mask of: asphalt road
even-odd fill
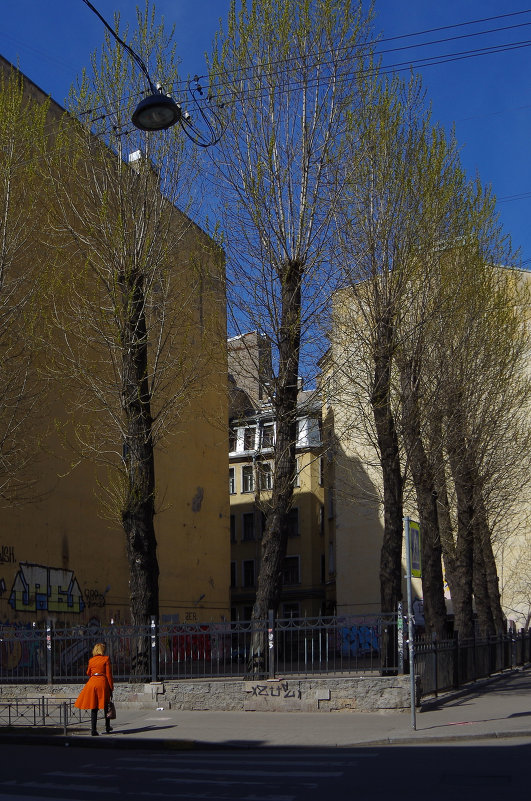
[[[361,799],[396,801],[421,797],[436,801],[498,801],[502,798],[529,798],[531,743],[512,740],[497,742],[464,740],[453,744],[336,748],[299,748],[222,749],[181,751],[130,750],[17,744],[3,746],[0,781],[0,801],[35,801],[45,799],[60,801],[86,801],[95,799],[155,799],[255,801],[321,801]]]

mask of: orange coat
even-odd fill
[[[104,709],[109,701],[114,688],[111,662],[109,656],[105,655],[95,655],[89,661],[87,671],[86,671],[90,678],[80,693],[75,703],[75,707],[82,709]]]

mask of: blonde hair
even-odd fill
[[[100,655],[104,655],[105,653],[106,648],[105,643],[96,643],[94,647],[93,646],[92,654],[93,656]]]

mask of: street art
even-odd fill
[[[289,688],[288,682],[283,682],[279,685],[274,686],[262,685],[254,685],[251,689],[251,696],[274,697],[286,699],[295,698],[302,699],[302,693],[300,689],[294,690]]]
[[[340,631],[342,656],[352,656],[356,657],[368,655],[379,652],[379,647],[378,630],[376,626],[360,625],[343,626]]]
[[[72,570],[53,568],[35,564],[25,563],[19,563],[19,569],[14,580],[9,599],[10,606],[16,611],[27,612],[46,611],[50,613],[81,613],[85,607],[81,590]]]
[[[106,603],[105,594],[95,589],[85,589],[85,593],[84,591],[86,605],[88,608],[93,607],[98,607],[100,608],[105,607]]]
[[[15,563],[16,561],[15,555],[14,546],[10,545],[0,545],[0,563]]]

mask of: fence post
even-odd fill
[[[46,625],[46,667],[47,683],[52,685],[53,681],[53,673],[52,650],[52,624],[50,620],[47,620]]]
[[[432,643],[433,665],[434,683],[435,695],[436,699],[438,696],[438,643],[437,636],[436,632],[432,632]]]
[[[269,678],[275,678],[275,643],[274,620],[274,612],[270,609],[268,612],[268,660]]]
[[[454,689],[458,689],[459,685],[459,635],[456,630],[454,633],[454,640],[452,654],[453,652],[453,683]]]
[[[158,635],[156,617],[152,615],[151,620],[151,682],[157,682],[158,676]]]

